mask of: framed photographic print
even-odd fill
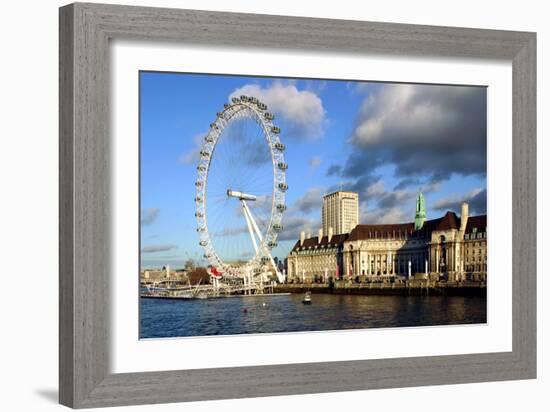
[[[141,263],[140,338],[148,338],[437,325],[486,322],[487,226],[486,203],[486,87],[474,86],[407,84],[316,79],[266,78],[243,76],[143,71],[139,73],[140,123]],[[466,197],[455,198],[459,187]],[[182,125],[187,136],[180,138]]]
[[[60,402],[73,408],[247,397],[532,378],[536,376],[535,225],[535,131],[536,36],[530,33],[75,3],[60,9]]]

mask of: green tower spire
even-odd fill
[[[414,226],[415,230],[417,230],[421,229],[426,219],[426,215],[425,200],[423,195],[422,192],[419,192],[416,202],[416,209]]]

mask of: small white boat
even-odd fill
[[[303,304],[310,304],[312,303],[311,298],[311,292],[309,291],[307,291],[302,301]]]

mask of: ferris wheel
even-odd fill
[[[243,95],[224,105],[224,109],[216,114],[216,120],[211,124],[199,154],[199,163],[197,167],[196,192],[195,196],[197,228],[199,243],[204,252],[204,257],[209,263],[214,276],[249,278],[273,268],[280,283],[284,278],[278,269],[271,254],[271,250],[277,247],[277,236],[283,230],[282,219],[285,209],[285,193],[288,189],[285,176],[288,167],[284,160],[285,147],[279,139],[280,130],[274,123],[274,115],[267,111],[267,106],[256,98]]]

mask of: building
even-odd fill
[[[331,226],[334,234],[337,235],[351,232],[359,222],[359,198],[358,193],[346,191],[338,191],[328,194],[323,197],[322,214],[322,230],[327,235]]]
[[[154,283],[165,282],[182,281],[187,279],[188,271],[183,269],[175,270],[171,269],[168,265],[161,268],[163,269],[145,269],[140,271],[140,281],[143,283]]]
[[[419,194],[416,205],[415,222],[407,223],[368,225],[358,225],[348,234],[323,237],[321,230],[319,236],[307,239],[302,235],[291,251],[288,257],[288,279],[292,281],[313,282],[328,276],[334,279],[346,279],[358,282],[369,281],[392,281],[414,277],[422,277],[434,280],[463,281],[486,281],[487,265],[487,232],[486,215],[478,216],[469,216],[469,204],[463,203],[460,217],[450,211],[440,218],[426,221],[425,204],[423,196]]]
[[[329,278],[337,279],[342,277],[344,263],[343,259],[344,243],[349,235],[343,234],[333,235],[331,228],[325,237],[320,229],[319,236],[306,239],[303,231],[300,238],[290,253],[287,259],[287,266],[288,272],[287,279],[291,281],[304,283],[309,282],[328,282]]]

